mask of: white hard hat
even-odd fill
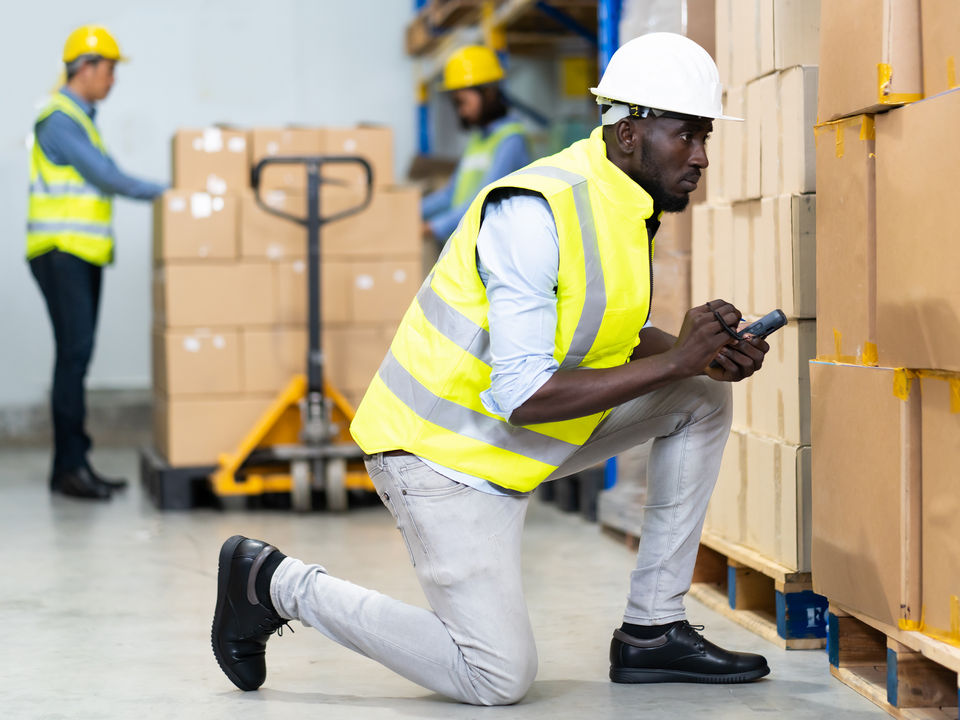
[[[675,33],[659,32],[644,35],[628,41],[613,54],[597,87],[590,89],[600,104],[620,103],[704,118],[741,121],[741,118],[725,116],[722,109],[722,86],[716,64],[709,54],[693,40]]]

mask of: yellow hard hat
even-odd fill
[[[445,66],[443,80],[444,90],[449,91],[483,85],[501,80],[504,76],[504,71],[494,51],[485,46],[467,46],[456,51],[448,60]]]
[[[74,30],[68,37],[65,44],[63,54],[63,62],[70,63],[82,55],[93,54],[98,55],[106,59],[122,62],[128,59],[121,54],[117,41],[105,27],[97,25],[84,25]]]

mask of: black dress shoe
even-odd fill
[[[106,500],[111,498],[111,492],[109,487],[101,483],[85,468],[81,467],[75,470],[55,473],[50,482],[50,488],[52,492],[72,497],[88,499]]]
[[[86,468],[92,477],[98,482],[111,490],[122,490],[128,488],[128,481],[123,478],[108,478],[100,474],[87,463]]]
[[[620,683],[683,682],[720,684],[746,682],[764,677],[770,672],[765,657],[756,654],[727,651],[709,642],[698,632],[704,626],[692,626],[686,620],[677,623],[662,636],[651,639],[634,638],[621,630],[615,630],[610,651],[610,680]]]
[[[255,690],[262,685],[266,677],[265,648],[270,635],[288,624],[274,609],[269,598],[258,598],[256,590],[256,575],[266,558],[277,549],[260,541],[237,535],[226,541],[221,548],[219,559],[217,600],[211,634],[213,651],[220,667],[231,681],[239,688],[246,691]]]

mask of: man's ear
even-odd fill
[[[632,154],[638,150],[641,144],[642,130],[636,122],[629,118],[624,118],[615,125],[615,135],[620,150],[626,154]]]

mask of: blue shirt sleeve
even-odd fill
[[[454,186],[454,175],[445,186],[423,197],[421,205],[421,215],[423,220],[427,221],[431,219],[439,213],[448,209],[452,201]]]
[[[488,171],[483,179],[482,187],[501,178],[508,174],[529,164],[530,159],[526,141],[522,135],[516,134],[507,137],[498,145]],[[428,220],[434,235],[439,238],[446,238],[451,235],[474,199],[470,198],[467,202],[455,207],[449,207],[450,200],[447,201],[448,208],[436,213]],[[450,198],[452,199],[452,189],[455,183],[455,179],[451,184]]]
[[[86,180],[107,194],[124,196],[137,199],[151,199],[166,191],[166,186],[132,177],[122,172],[110,158],[99,151],[92,143],[84,130],[79,124],[62,112],[54,112],[38,124],[36,131],[36,140],[47,157],[56,164],[73,166]]]
[[[479,396],[486,410],[506,419],[545,383],[560,366],[553,357],[557,320],[556,297],[559,263],[559,244],[555,221],[547,201],[539,195],[518,191],[488,204],[477,240],[478,270],[485,285],[489,306],[490,345],[492,358],[491,386]]]

